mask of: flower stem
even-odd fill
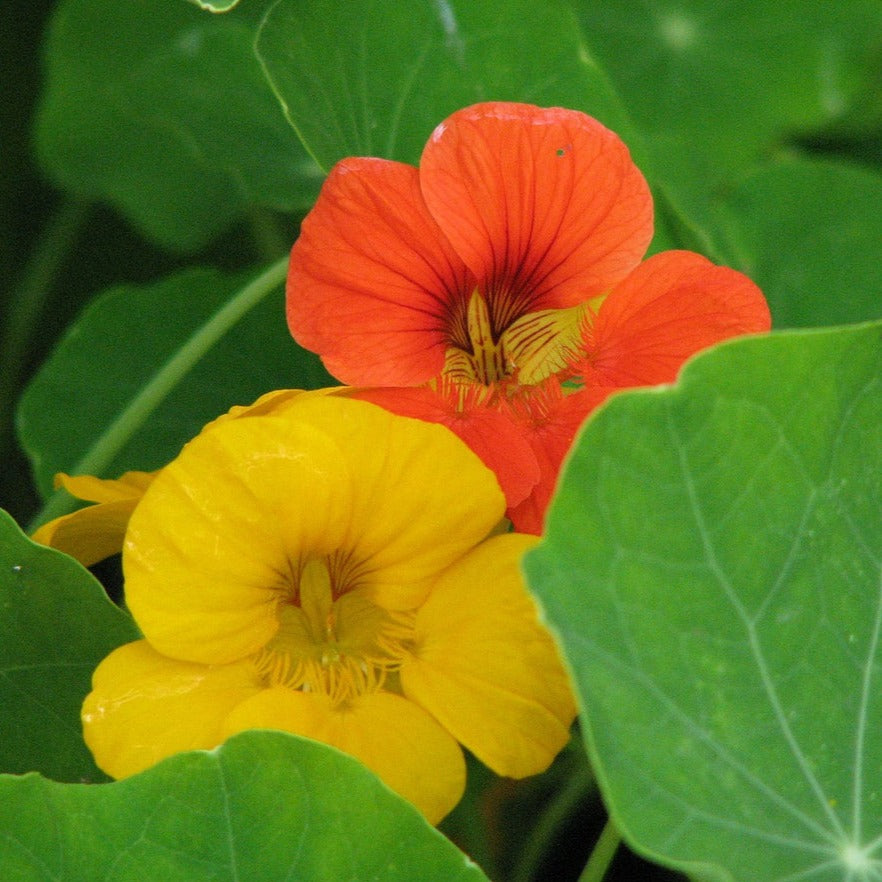
[[[551,849],[554,834],[572,813],[578,804],[594,790],[594,778],[584,770],[577,770],[551,800],[534,826],[522,850],[517,864],[512,874],[511,882],[528,882],[533,879],[542,858]]]
[[[237,323],[239,319],[282,283],[286,275],[288,258],[284,257],[267,268],[263,273],[239,290],[229,301],[189,338],[173,356],[163,364],[152,378],[108,427],[81,459],[71,469],[71,473],[100,475],[124,446],[209,349]],[[29,527],[29,532],[48,520],[66,513],[74,507],[75,502],[66,492],[60,491],[51,497]]]
[[[578,882],[602,882],[610,866],[621,841],[621,837],[611,818],[606,823],[584,869],[579,877]]]

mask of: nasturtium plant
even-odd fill
[[[118,288],[104,293],[78,318],[23,397],[19,415],[20,438],[35,462],[38,486],[46,498],[53,493],[53,475],[60,471],[116,477],[128,469],[152,470],[165,464],[202,425],[235,403],[252,401],[265,390],[279,386],[318,387],[330,380],[315,357],[293,346],[279,318],[280,285],[285,266],[274,265],[259,273],[224,274],[213,270],[191,269],[148,286]],[[51,404],[64,394],[76,395],[79,405],[63,425],[58,422]],[[129,343],[120,351],[117,342],[123,334]]]
[[[882,818],[878,773],[882,752],[880,688],[882,500],[882,323],[850,328],[786,333],[728,343],[688,364],[673,389],[629,393],[610,401],[586,428],[570,456],[542,546],[527,554],[527,575],[565,649],[578,689],[586,740],[615,824],[637,849],[667,864],[712,880],[875,879],[882,868]]]
[[[216,13],[220,13],[229,11],[239,4],[239,0],[211,0],[189,0],[197,5],[201,8]]]
[[[189,880],[231,880],[302,879],[331,882],[343,879],[377,879],[406,882],[416,879],[441,882],[487,882],[481,870],[357,762],[334,749],[278,732],[257,731],[240,734],[215,751],[181,754],[140,775],[122,781],[96,786],[67,786],[32,775],[17,777],[0,775],[0,820],[4,833],[0,845],[0,862],[9,878],[31,880],[63,879],[78,882],[95,879],[182,878]]]
[[[46,169],[59,184],[83,197],[111,201],[149,237],[174,250],[194,250],[203,246],[243,215],[258,208],[293,212],[306,209],[315,197],[322,176],[285,120],[251,48],[267,0],[251,0],[227,15],[212,16],[180,0],[166,0],[150,4],[108,3],[103,0],[62,0],[55,10],[47,41],[46,91],[37,120],[37,146]]]
[[[442,119],[460,107],[486,100],[519,100],[541,105],[580,106],[630,140],[633,149],[639,149],[638,136],[630,131],[627,115],[601,72],[587,52],[571,7],[560,0],[520,0],[503,4],[456,2],[378,3],[356,0],[345,5],[328,0],[305,4],[295,0],[281,0],[271,7],[258,34],[257,52],[291,122],[318,163],[327,170],[336,161],[347,156],[376,156],[416,163],[427,138]]]
[[[745,270],[766,291],[777,328],[812,327],[882,318],[882,300],[876,247],[882,240],[882,216],[878,210],[882,194],[882,175],[864,168],[850,167],[828,160],[790,158],[771,163],[745,177],[729,194],[721,210],[726,213],[735,253],[739,254]]]
[[[468,879],[504,882],[866,882],[882,878],[878,677],[882,352],[882,102],[879,90],[882,8],[876,0],[727,0],[408,0],[8,0],[4,43],[3,174],[0,178],[0,543],[0,873],[23,879]],[[420,762],[413,732],[438,730],[449,762]],[[476,522],[469,475],[495,500]],[[463,530],[475,539],[460,563],[444,557]],[[447,769],[445,799],[427,805]]]
[[[586,0],[577,4],[586,42],[624,101],[637,127],[644,135],[659,179],[688,214],[708,222],[707,207],[737,176],[790,141],[847,124],[852,128],[864,125],[878,112],[878,42],[882,24],[882,11],[874,0],[855,0],[830,7],[793,0],[776,3],[748,0],[722,5],[712,0],[604,3],[600,0]]]
[[[89,687],[92,671],[106,653],[121,644],[137,638],[139,632],[130,617],[111,603],[94,577],[68,556],[29,541],[6,512],[0,512],[0,708],[0,773],[40,772],[53,780],[71,782],[108,780],[96,767],[81,737],[80,707]]]

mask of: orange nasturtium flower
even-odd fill
[[[82,712],[85,738],[99,766],[115,778],[130,775],[177,751],[214,747],[232,734],[248,728],[279,728],[327,742],[358,758],[435,823],[450,811],[463,793],[465,767],[460,743],[498,773],[518,778],[544,770],[565,743],[575,711],[566,676],[553,643],[523,585],[518,562],[536,537],[496,531],[505,509],[505,499],[492,472],[456,436],[440,426],[395,415],[369,403],[331,396],[301,396],[246,419],[224,419],[211,424],[157,475],[132,514],[122,553],[127,602],[145,638],[116,649],[98,666]]]
[[[517,529],[538,532],[563,457],[586,414],[616,388],[673,381],[681,364],[699,349],[735,335],[769,329],[769,311],[760,290],[745,276],[686,251],[665,252],[641,263],[654,231],[650,189],[619,138],[591,117],[572,110],[491,101],[462,109],[438,125],[425,147],[418,167],[375,158],[346,158],[333,168],[292,249],[287,288],[287,322],[298,343],[320,354],[328,370],[344,383],[370,387],[353,393],[401,414],[443,423],[463,438],[496,474],[507,496],[508,512]]]

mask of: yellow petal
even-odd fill
[[[271,728],[300,734],[333,746],[359,759],[390,787],[421,810],[430,822],[436,824],[456,805],[463,793],[465,782],[465,766],[462,753],[455,740],[423,710],[400,696],[384,692],[369,694],[337,707],[321,693],[307,693],[277,687],[262,692],[238,706],[230,713],[225,726],[226,737],[248,728]]]
[[[63,551],[76,559],[85,566],[90,566],[122,550],[123,540],[131,512],[158,472],[128,471],[116,479],[104,479],[89,475],[73,476],[62,473],[55,475],[55,488],[62,487],[74,497],[97,504],[50,521],[38,528],[31,537],[34,541]],[[306,392],[301,390],[278,390],[265,394],[249,406],[236,406],[205,427],[204,431],[218,422],[236,418],[265,415],[283,410],[298,398],[322,396],[339,391],[339,386]]]
[[[524,384],[533,385],[562,370],[580,357],[582,346],[582,326],[588,313],[587,305],[580,305],[562,309],[548,309],[526,314],[514,322],[503,332],[500,342],[504,348],[507,360],[518,372],[518,380]]]
[[[177,752],[193,749],[210,749],[222,742],[222,721],[236,705],[254,695],[261,687],[253,666],[248,662],[214,667],[170,660],[155,651],[143,640],[121,646],[103,660],[93,675],[93,687],[82,708],[84,737],[99,767],[116,779],[136,773]]]
[[[498,774],[521,777],[543,771],[566,743],[575,711],[568,680],[549,632],[538,622],[535,605],[524,587],[519,567],[521,556],[538,538],[512,533],[491,538],[450,568],[438,581],[416,618],[414,654],[399,671],[404,694],[426,708],[451,734]]]
[[[144,635],[158,651],[177,659],[207,663],[224,663],[245,657],[263,647],[278,629],[277,605],[290,597],[299,563],[337,548],[349,527],[351,478],[338,446],[327,434],[303,422],[277,416],[219,421],[191,441],[177,458],[161,471],[131,518],[123,555],[127,602]]]
[[[90,476],[69,476],[60,472],[55,478],[55,487],[62,487],[77,498],[97,503],[48,522],[37,529],[32,536],[33,541],[58,549],[72,556],[85,566],[90,566],[121,551],[125,532],[132,512],[156,473],[131,471],[124,474],[117,480],[105,480]]]
[[[36,530],[31,537],[35,542],[55,548],[73,557],[83,565],[88,567],[121,551],[128,522],[138,500],[132,499],[123,501],[92,505],[48,522]]]
[[[55,486],[64,488],[70,494],[80,499],[96,503],[107,503],[128,500],[139,500],[154,478],[157,472],[127,471],[117,479],[103,479],[88,475],[70,476],[62,472],[55,476]]]
[[[222,664],[259,651],[278,630],[278,603],[291,597],[301,566],[311,558],[337,552],[350,561],[348,590],[359,589],[377,604],[389,608],[411,608],[421,603],[436,575],[488,534],[501,519],[506,503],[493,475],[459,439],[443,427],[394,415],[371,404],[323,395],[289,403],[281,413],[215,422],[194,439],[156,479],[131,518],[123,559],[128,605],[146,637],[161,652],[177,659]]]
[[[323,429],[336,440],[354,477],[351,525],[343,545],[361,565],[360,586],[364,587],[373,601],[387,608],[412,608],[422,602],[436,576],[495,529],[505,513],[505,500],[494,475],[458,437],[441,425],[398,416],[365,402],[327,398],[303,400],[290,413]]]

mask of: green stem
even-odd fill
[[[70,469],[71,473],[100,475],[110,464],[118,453],[206,352],[238,322],[240,318],[282,283],[286,276],[288,257],[279,260],[243,288],[189,338],[173,356],[163,364],[150,381],[106,429],[84,456]],[[29,527],[29,532],[48,520],[66,513],[74,507],[75,502],[66,492],[61,491],[53,495]]]
[[[53,287],[57,275],[77,239],[89,212],[90,204],[76,199],[65,199],[50,218],[40,234],[25,267],[19,284],[10,291],[2,336],[0,336],[0,414],[11,414],[14,402],[19,393],[27,355],[30,349],[49,294]],[[12,419],[0,428],[0,458],[12,436]]]
[[[579,877],[578,882],[602,882],[611,864],[617,850],[621,843],[621,837],[611,818],[606,823],[584,869]]]
[[[593,791],[594,779],[584,771],[579,769],[553,797],[534,826],[522,850],[516,866],[512,874],[511,882],[529,882],[534,876],[543,856],[548,852],[553,842],[553,835],[573,812],[578,804]]]

